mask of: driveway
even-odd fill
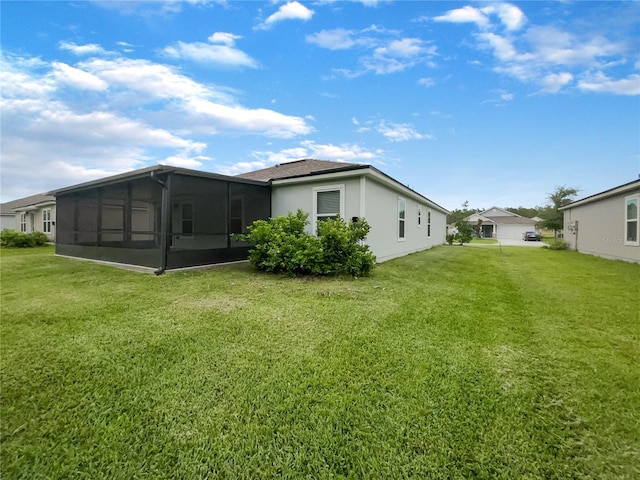
[[[537,247],[541,247],[545,245],[545,243],[541,241],[528,241],[512,239],[500,239],[499,242],[502,246],[514,246]]]

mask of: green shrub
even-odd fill
[[[361,276],[369,274],[375,263],[375,256],[369,251],[369,247],[362,243],[370,229],[368,223],[363,219],[347,224],[340,218],[320,222],[318,226],[318,237],[306,233],[305,228],[308,224],[308,215],[299,209],[295,214],[257,221],[248,227],[250,233],[233,236],[239,240],[250,242],[255,246],[249,251],[249,260],[258,270],[274,273],[285,273],[291,275],[323,275],[346,274],[353,276]]]
[[[455,239],[456,239],[456,235],[452,233],[446,235],[446,242],[450,245],[452,245]]]
[[[560,238],[554,238],[549,244],[544,246],[546,248],[553,250],[566,250],[569,248],[569,244],[567,242]]]
[[[33,232],[28,234],[9,229],[3,229],[0,233],[0,245],[7,247],[22,248],[41,246],[45,244],[49,241],[47,236],[42,232]]]

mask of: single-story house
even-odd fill
[[[640,263],[640,180],[636,180],[573,202],[560,208],[564,215],[564,238],[569,244],[571,248],[580,252],[612,259],[617,259]]]
[[[474,228],[480,223],[480,237],[487,238],[521,240],[525,232],[530,231],[535,231],[535,227],[536,221],[494,206],[491,208],[482,212],[473,214],[465,218]]]
[[[305,159],[239,175],[240,178],[266,181],[270,182],[272,194],[272,216],[285,215],[299,208],[310,213],[309,232],[315,232],[317,222],[323,218],[339,215],[344,219],[365,218],[372,228],[365,241],[380,262],[445,243],[447,210],[375,168],[369,165]]]
[[[37,194],[0,204],[0,230],[5,229],[9,229],[19,231],[25,233],[30,233],[38,231],[45,233],[50,241],[55,241],[56,237],[56,204],[54,196],[47,194]]]
[[[251,246],[233,239],[232,233],[247,233],[247,226],[257,220],[282,215],[301,209],[310,214],[309,232],[313,232],[318,221],[339,215],[346,220],[364,216],[372,227],[367,241],[379,262],[444,243],[446,210],[371,166],[314,160],[303,160],[237,176],[227,176],[167,166],[154,166],[53,191],[57,202],[57,231],[56,254],[151,268],[159,273],[166,270],[245,260]]]

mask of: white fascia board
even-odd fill
[[[624,185],[618,186],[606,191],[595,194],[580,200],[578,200],[567,205],[560,207],[559,210],[564,210],[601,200],[613,196],[624,194],[637,190],[640,190],[640,180],[638,180]]]
[[[436,204],[427,198],[386,175],[379,172],[372,167],[335,172],[331,172],[324,174],[311,175],[293,178],[272,180],[272,186],[278,186],[318,182],[323,182],[346,178],[354,178],[366,176],[402,194],[426,205],[445,214],[449,213],[446,209]]]

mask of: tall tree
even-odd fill
[[[558,231],[563,230],[563,213],[558,209],[572,202],[574,197],[578,194],[579,189],[562,186],[557,186],[553,192],[549,194],[548,198],[550,202],[541,216],[545,220],[540,224],[544,228],[554,230],[554,237],[557,237]]]

